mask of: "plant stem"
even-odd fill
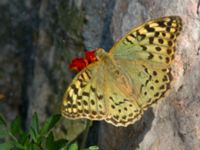
[[[87,121],[86,128],[83,135],[83,139],[80,146],[80,150],[84,150],[84,148],[86,144],[87,139],[89,130],[92,124],[92,121],[88,120]]]

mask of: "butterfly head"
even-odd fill
[[[95,52],[96,57],[98,60],[103,58],[103,57],[107,55],[107,54],[105,50],[101,48],[97,48]]]

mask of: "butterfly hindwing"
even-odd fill
[[[161,67],[144,64],[139,64],[132,62],[132,63],[128,61],[122,61],[117,62],[123,65],[120,65],[121,70],[123,70],[130,79],[131,77],[131,84],[135,87],[137,87],[136,91],[140,92],[139,93],[139,95],[136,101],[141,108],[142,109],[147,109],[145,108],[157,101],[160,97],[164,96],[165,92],[170,88],[170,83],[172,80],[172,76],[170,70],[170,68],[167,68],[161,65],[159,66]]]
[[[106,91],[105,93],[106,97],[105,101],[106,101],[108,113],[107,117],[104,119],[108,122],[111,123],[116,126],[126,126],[134,122],[140,118],[142,113],[142,110],[137,103],[137,96],[135,89],[131,87],[131,85],[126,75],[121,72],[121,70],[115,66],[115,68],[117,72],[113,71],[107,72],[107,76],[105,82],[106,86],[104,90]],[[113,73],[115,74],[117,75],[113,75]]]
[[[61,110],[63,115],[64,116],[71,119],[85,118],[95,120],[102,120],[105,115],[106,109],[105,111],[105,106],[103,98],[103,88],[99,88],[95,85],[99,85],[99,87],[103,87],[103,83],[101,81],[103,77],[102,74],[101,74],[96,71],[100,71],[102,70],[102,66],[97,64],[93,64],[79,72],[77,76],[74,78],[72,82],[67,89],[64,96]]]

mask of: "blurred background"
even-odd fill
[[[99,47],[109,50],[115,42],[123,36],[131,27],[142,23],[149,19],[171,15],[178,15],[182,17],[185,26],[179,41],[174,71],[176,84],[173,87],[172,94],[155,109],[149,109],[137,123],[126,128],[117,128],[103,122],[94,122],[90,129],[87,141],[87,145],[99,145],[102,150],[126,150],[139,148],[144,149],[167,149],[172,150],[177,148],[197,150],[200,146],[200,119],[199,115],[200,99],[199,87],[200,83],[199,69],[200,65],[199,55],[200,39],[200,27],[199,0],[154,0],[150,1],[146,0],[80,0],[1,0],[0,3],[0,105],[0,111],[5,117],[8,122],[12,120],[17,116],[22,117],[22,127],[26,130],[30,124],[33,113],[36,111],[42,123],[50,115],[60,112],[60,106],[64,92],[74,75],[68,68],[68,66],[73,58],[84,56],[84,50],[90,50]],[[86,127],[86,121],[71,121],[63,118],[55,132],[58,137],[63,137],[69,140],[73,140],[77,138]]]

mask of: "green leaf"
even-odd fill
[[[21,134],[23,132],[21,128],[21,120],[19,116],[18,116],[11,122],[11,126],[10,129],[11,133],[16,136]]]
[[[59,150],[61,149],[64,148],[66,149],[66,145],[67,141],[68,140],[62,139],[55,141],[54,142],[54,137],[52,132],[51,131],[47,138],[46,145],[46,149],[51,150],[56,150],[54,149]]]
[[[37,113],[35,112],[32,117],[31,129],[32,127],[33,129],[37,135],[38,131],[39,133],[39,121]]]
[[[0,128],[0,138],[4,138],[9,136],[9,131],[5,128]]]
[[[33,150],[33,143],[31,139],[30,140],[30,136],[25,142],[23,146],[25,147],[25,150]]]
[[[23,145],[19,143],[16,143],[15,146],[17,149],[22,150],[26,150],[26,147]]]
[[[56,144],[54,145],[58,145],[56,146],[59,150],[60,149],[66,148],[64,149],[66,150],[67,144],[67,140],[63,139],[60,139],[54,142]]]
[[[15,147],[15,142],[14,141],[10,141],[2,144],[0,144],[0,150],[10,150]]]
[[[67,146],[64,146],[59,149],[60,150],[67,150],[66,147]]]
[[[5,119],[1,113],[0,116],[0,126],[7,126]]]
[[[27,144],[24,150],[45,150],[41,148],[43,147],[41,147],[35,143],[27,143]]]
[[[29,131],[29,133],[34,142],[36,142],[36,144],[39,137],[40,137],[39,132],[39,121],[37,113],[34,113],[32,117],[32,121]]]
[[[38,145],[34,144],[33,145],[33,150],[42,150]]]
[[[68,149],[69,150],[78,150],[78,144],[76,143],[74,143],[70,145]]]
[[[53,134],[51,131],[47,138],[46,143],[46,148],[49,150],[53,150],[54,144],[54,139]]]
[[[97,146],[91,146],[85,149],[86,150],[99,150],[99,147]]]
[[[1,113],[0,115],[0,138],[4,138],[9,136],[10,133],[9,133],[8,129],[7,124],[3,115]]]
[[[29,140],[29,136],[27,132],[26,134],[25,132],[21,134],[18,139],[18,143],[24,145],[25,145],[26,141]]]
[[[48,119],[47,119],[42,128],[40,133],[42,134],[40,135],[44,135],[48,133],[55,125],[60,119],[61,115],[60,114],[56,114],[52,116]]]
[[[34,130],[35,129],[31,127],[29,130],[29,133],[34,142],[37,142],[37,138],[38,138],[36,131]]]

